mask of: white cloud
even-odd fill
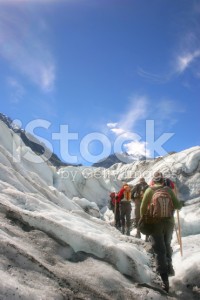
[[[188,67],[189,68],[192,63],[196,58],[200,57],[200,50],[197,50],[193,52],[189,52],[184,54],[177,57],[177,64],[176,68],[177,72],[181,73],[185,71]]]
[[[178,121],[178,114],[185,111],[184,107],[179,105],[177,101],[176,102],[170,99],[159,99],[159,101],[151,101],[145,97],[133,97],[130,105],[121,118],[118,122],[111,122],[107,124],[110,133],[113,133],[115,136],[114,146],[116,144],[120,146],[121,151],[125,150],[128,154],[143,155],[149,157],[153,155],[153,151],[149,148],[153,146],[146,142],[148,141],[147,135],[149,123],[145,123],[149,118],[154,120],[155,126],[152,130],[153,137],[155,140],[155,130],[157,136],[158,132],[164,137],[167,135],[172,135],[167,133],[166,129],[171,129],[174,124]],[[140,124],[143,122],[146,127],[146,141],[142,140],[142,135],[136,133],[138,124]],[[153,103],[153,105],[149,104]]]
[[[200,49],[199,49],[192,51],[193,50],[188,50],[188,51],[181,54],[176,55],[174,60],[173,61],[172,66],[170,71],[165,74],[154,74],[150,72],[145,71],[142,67],[138,68],[138,75],[151,82],[157,84],[164,84],[168,82],[174,78],[176,76],[181,74],[191,67],[194,63],[196,59],[200,57]],[[199,69],[195,72],[195,73],[198,78]]]
[[[115,128],[116,127],[118,123],[107,123],[107,127],[110,128]]]
[[[46,92],[52,90],[54,86],[55,76],[55,65],[54,60],[50,51],[42,36],[43,31],[39,17],[34,14],[34,24],[33,26],[31,13],[26,11],[26,15],[20,8],[16,7],[15,11],[4,8],[1,9],[0,14],[0,56],[9,63],[11,67],[24,76],[41,89]]]
[[[138,141],[133,141],[131,142],[124,145],[124,146],[126,150],[126,151],[129,155],[133,154],[131,155],[143,155],[147,157],[150,157],[150,152],[147,148],[147,144],[146,142]]]
[[[120,146],[124,145],[124,147],[129,154],[133,154],[146,155],[144,154],[149,155],[149,151],[146,148],[146,143],[139,140],[142,138],[137,134],[134,132],[137,124],[146,118],[147,114],[147,104],[148,106],[147,98],[143,96],[144,97],[139,97],[135,96],[130,99],[130,104],[128,108],[122,116],[120,120],[117,122],[113,122],[107,123],[107,127],[109,128],[110,132],[115,134],[116,138],[115,143],[117,140]]]
[[[117,135],[120,135],[126,132],[121,128],[113,128],[109,129],[112,130],[110,131]]]
[[[113,122],[107,123],[107,126],[110,130],[112,132],[118,136],[119,135],[124,134],[122,135],[130,133],[134,131],[134,128],[138,121],[140,121],[146,117],[147,111],[147,101],[146,97],[133,97],[130,99],[131,103],[126,112],[122,115],[121,119],[117,122]]]

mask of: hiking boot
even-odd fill
[[[164,288],[163,288],[168,294],[169,290],[169,285],[168,274],[167,273],[164,273],[160,274],[160,275],[163,282]]]
[[[163,289],[168,293],[169,291],[169,281],[167,280],[168,281],[163,281],[164,287]]]
[[[119,224],[115,224],[115,228],[119,230],[121,229],[121,226]]]
[[[173,267],[172,264],[169,264],[168,267],[168,276],[175,276],[175,272]]]

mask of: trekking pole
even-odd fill
[[[174,227],[176,232],[177,240],[177,241],[180,246],[181,241],[180,243],[180,237],[179,233],[181,233],[177,231],[176,222]],[[176,197],[177,197],[177,187],[175,183],[174,186],[174,190],[173,191]],[[178,220],[178,215],[177,218]]]
[[[179,238],[180,250],[181,256],[183,256],[182,245],[181,233],[180,220],[179,216],[179,212],[177,209],[177,216],[178,224]]]
[[[178,244],[180,245],[180,242],[178,232],[176,227],[176,223],[174,226],[176,234]]]

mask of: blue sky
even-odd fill
[[[134,154],[146,154],[152,157],[165,154],[169,151],[180,151],[200,144],[199,139],[200,124],[199,118],[200,74],[200,1],[184,0],[70,0],[0,0],[0,80],[1,112],[21,122],[22,127],[38,136],[63,160],[76,163],[90,164],[113,152],[122,150]]]

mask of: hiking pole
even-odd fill
[[[180,250],[181,256],[183,256],[182,245],[181,233],[180,220],[179,216],[179,212],[177,209],[177,216],[178,224],[179,238]]]
[[[176,223],[175,223],[174,227],[176,232],[177,240],[177,241],[180,246],[180,236],[177,230]],[[177,197],[177,187],[175,183],[174,186],[174,190],[173,191],[176,197]]]
[[[180,245],[180,242],[178,232],[176,226],[176,224],[174,224],[174,226],[176,234],[178,244]]]

